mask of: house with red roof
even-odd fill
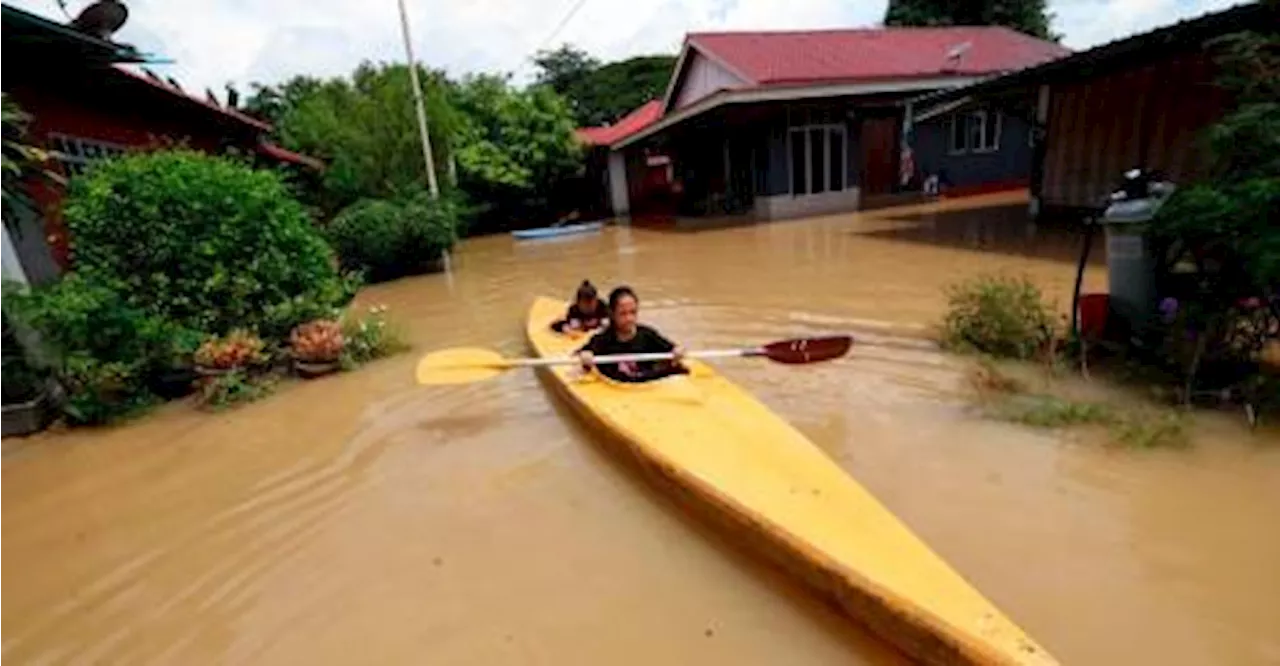
[[[1124,172],[1133,168],[1150,169],[1179,184],[1190,184],[1205,176],[1210,162],[1204,137],[1206,129],[1222,118],[1231,101],[1216,83],[1218,73],[1212,50],[1216,40],[1232,33],[1280,24],[1280,4],[1264,2],[1250,2],[1124,38],[1048,62],[961,87],[939,91],[912,101],[914,142],[920,165],[925,168],[925,153],[947,161],[951,147],[971,145],[936,119],[995,112],[1005,119],[1030,118],[1033,127],[1029,184],[1032,214],[1056,220],[1077,221],[1099,215]],[[984,136],[970,137],[979,146]]]
[[[214,153],[232,151],[265,165],[288,165],[307,170],[323,169],[321,161],[287,150],[268,141],[271,125],[219,102],[210,95],[198,96],[187,93],[174,81],[128,69],[148,60],[134,49],[7,5],[2,5],[6,59],[3,93],[29,117],[25,141],[48,150],[52,158],[48,169],[64,177],[74,175],[96,160],[128,151],[179,145]],[[67,234],[60,215],[64,187],[47,179],[34,179],[27,188],[28,197],[15,204],[15,220],[6,220],[5,264],[16,258],[23,274],[13,275],[36,283],[55,279],[67,265]]]
[[[663,100],[649,103],[612,126],[580,130],[579,137],[590,145],[608,145],[608,182],[614,214],[751,215],[762,220],[857,209],[865,197],[896,192],[906,183],[918,185],[923,178],[903,136],[908,101],[928,93],[972,84],[990,77],[1052,61],[1070,53],[1061,46],[1001,27],[945,27],[937,28],[884,28],[771,32],[692,33],[687,36]],[[1029,169],[1028,120],[996,110],[983,117],[967,108],[963,117],[940,114],[932,119],[939,133],[953,131],[964,137],[943,166],[954,183],[976,175],[986,182],[1025,179]],[[651,174],[656,158],[665,158],[672,182],[665,191],[654,190]]]

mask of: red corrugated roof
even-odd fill
[[[197,104],[215,112],[262,131],[269,132],[274,129],[270,124],[249,116],[234,109],[223,107],[207,100],[189,94],[181,90],[142,74],[137,73],[119,65],[113,65],[113,70],[148,84],[182,99],[186,102]]]
[[[622,139],[657,121],[662,116],[663,106],[661,100],[652,100],[633,110],[612,125],[595,127],[581,128],[576,131],[576,135],[581,142],[589,146],[609,145]]]
[[[189,104],[196,104],[208,110],[236,121],[260,132],[269,132],[274,129],[270,124],[247,115],[234,108],[224,107],[205,99],[191,95],[180,89],[114,64],[111,69],[121,74],[164,91]],[[269,141],[260,140],[256,148],[259,153],[276,160],[300,165],[322,171],[326,165],[321,160],[286,149]]]
[[[907,78],[947,75],[968,76],[991,74],[1024,68],[1068,55],[1070,49],[1002,27],[939,27],[935,28],[882,28],[771,32],[690,33],[687,38],[688,42],[758,86]],[[958,59],[948,59],[948,53],[963,50]]]

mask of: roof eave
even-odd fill
[[[723,105],[758,102],[771,102],[832,97],[862,96],[889,93],[906,92],[952,86],[963,86],[974,82],[974,77],[961,77],[950,76],[924,79],[916,78],[903,80],[800,86],[769,86],[730,90],[720,90],[672,113],[665,115],[657,121],[611,144],[609,150],[619,150],[660,131]]]
[[[1102,68],[1109,68],[1132,63],[1135,57],[1157,57],[1162,54],[1186,49],[1190,43],[1201,42],[1259,25],[1275,24],[1277,10],[1260,2],[1245,4],[1114,41],[1037,65],[982,79],[966,87],[927,94],[913,99],[913,103],[940,105],[961,96],[995,94],[1023,86],[1037,85],[1090,76]]]
[[[696,50],[697,54],[709,60],[749,85],[760,85],[759,81],[746,75],[738,68],[717,54],[705,45],[697,43],[696,34],[689,34],[686,38],[680,54],[674,67],[663,98],[663,114],[669,112],[674,101],[674,95],[681,83],[681,79],[688,62],[688,55],[691,50]]]
[[[102,56],[103,61],[115,63],[140,63],[147,62],[148,58],[131,47],[95,37],[81,32],[67,25],[59,23],[30,12],[5,4],[0,10],[3,14],[4,20],[26,25],[33,29],[49,33],[69,42],[75,43]]]

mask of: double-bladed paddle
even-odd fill
[[[508,358],[495,351],[482,348],[452,348],[426,354],[419,362],[416,371],[417,383],[425,385],[437,385],[469,383],[493,378],[511,369],[580,364],[580,360],[574,356],[542,358]],[[783,340],[752,348],[692,351],[684,353],[684,358],[693,359],[736,358],[765,358],[782,364],[806,364],[830,360],[846,355],[854,342],[850,335]],[[674,360],[674,353],[643,353],[599,356],[592,359],[595,365],[666,360]]]

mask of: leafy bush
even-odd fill
[[[982,275],[948,288],[948,311],[942,323],[942,343],[949,348],[965,351],[977,351],[999,357],[1030,359],[1052,341],[1055,330],[1055,320],[1051,307],[1045,303],[1038,287],[1027,278],[995,275]]]
[[[35,399],[39,394],[49,374],[42,366],[32,360],[20,340],[6,310],[3,316],[3,345],[0,349],[3,361],[2,372],[2,404],[7,405],[22,403]]]
[[[135,416],[145,411],[159,400],[145,385],[142,374],[137,364],[123,361],[103,361],[88,355],[78,353],[65,358],[59,377],[67,392],[67,399],[62,410],[70,423],[84,425],[94,425],[110,423]]]
[[[481,75],[466,78],[450,88],[452,102],[461,114],[457,132],[451,139],[456,159],[459,187],[475,201],[485,203],[477,212],[477,225],[491,230],[508,228],[512,220],[554,217],[558,206],[572,204],[558,187],[581,172],[581,147],[574,137],[575,122],[567,102],[547,86],[534,86],[523,90],[515,87],[503,76]]]
[[[328,309],[343,304],[354,294],[353,285],[339,277],[330,250],[319,232],[313,228],[301,205],[291,198],[277,175],[267,171],[256,171],[232,160],[184,150],[131,155],[100,164],[85,177],[73,179],[64,213],[71,233],[74,267],[85,279],[120,293],[131,307],[189,329],[221,334],[237,327],[284,326],[283,334],[297,322],[278,321],[280,312],[300,299]]]
[[[3,158],[0,162],[2,173],[3,210],[5,222],[9,223],[12,215],[16,214],[14,200],[26,198],[26,194],[22,189],[21,184],[23,180],[31,176],[39,176],[59,181],[61,177],[42,167],[49,158],[48,152],[28,143],[28,128],[31,118],[18,107],[10,98],[0,96],[0,125],[3,131]]]
[[[155,401],[145,382],[148,373],[167,364],[175,351],[175,342],[190,338],[189,332],[131,305],[116,291],[71,274],[56,284],[32,291],[5,295],[6,306],[18,319],[38,333],[47,354],[53,361],[55,373],[68,390],[67,415],[74,423],[101,423],[132,414]]]
[[[363,200],[345,209],[333,220],[328,229],[328,236],[346,269],[363,271],[371,281],[378,282],[430,269],[455,242],[458,219],[457,207],[450,199],[432,199],[424,195],[398,200]]]
[[[407,350],[409,347],[398,330],[386,319],[386,306],[375,306],[370,308],[367,316],[347,316],[342,322],[345,344],[342,356],[343,365],[348,368]]]
[[[363,63],[358,66],[349,77],[321,80],[298,76],[274,87],[261,87],[248,104],[276,117],[279,137],[285,146],[326,160],[327,164],[319,190],[310,197],[328,216],[364,198],[392,198],[424,184],[425,164],[415,115],[404,111],[414,106],[413,90],[407,65]],[[418,77],[424,92],[427,121],[432,142],[434,164],[442,182],[459,116],[449,101],[448,86],[444,73],[419,67]]]
[[[278,377],[270,374],[253,374],[244,369],[237,369],[225,374],[200,380],[199,403],[205,408],[216,411],[263,398],[273,392],[278,383]]]
[[[1198,382],[1214,388],[1248,386],[1248,378],[1261,372],[1263,351],[1280,337],[1280,187],[1280,77],[1280,31],[1265,34],[1248,32],[1227,36],[1212,43],[1219,72],[1219,85],[1230,97],[1234,107],[1207,131],[1209,178],[1178,190],[1160,211],[1149,233],[1162,262],[1158,285],[1164,322],[1150,332],[1162,353],[1160,361],[1177,367],[1184,378],[1183,394],[1188,402]]]
[[[1037,427],[1054,428],[1084,424],[1109,424],[1115,419],[1113,411],[1105,404],[1089,402],[1079,402],[1045,394],[1013,395],[989,406],[988,414],[995,418]]]

